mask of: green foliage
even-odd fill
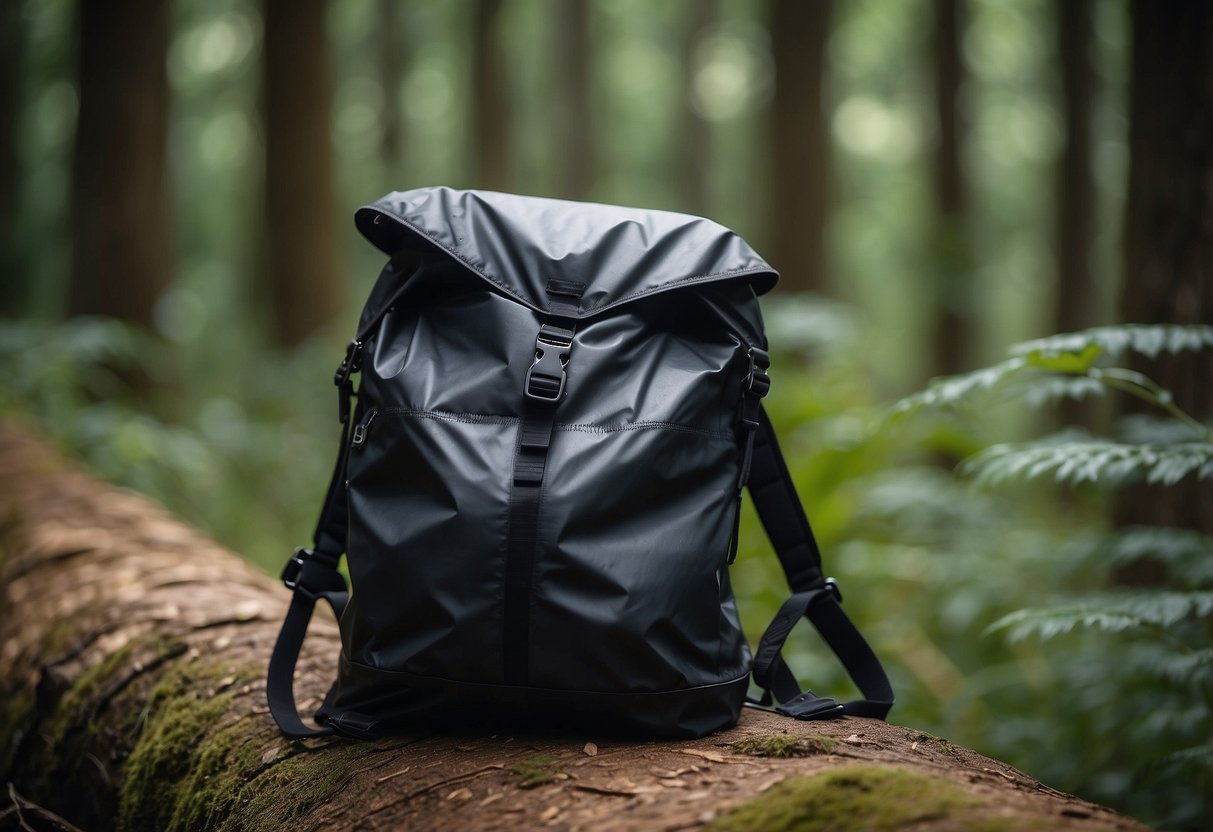
[[[1190,530],[1156,526],[1105,531],[1099,514],[1083,517],[1081,490],[1051,508],[1039,507],[1027,517],[1048,547],[1047,559],[1007,543],[997,525],[971,511],[963,522],[989,533],[984,541],[954,526],[936,542],[947,548],[968,541],[991,570],[999,558],[1031,579],[1036,592],[1016,591],[982,608],[983,632],[1000,637],[1031,694],[1017,705],[1003,688],[997,664],[987,664],[986,676],[994,683],[983,695],[1002,724],[989,727],[990,752],[1012,758],[1043,778],[1173,828],[1196,828],[1213,811],[1208,790],[1192,787],[1213,777],[1213,647],[1213,539]],[[1163,489],[1213,477],[1213,429],[1177,407],[1171,393],[1143,374],[1111,363],[1130,354],[1149,356],[1213,350],[1213,326],[1128,326],[1062,334],[1015,345],[1010,360],[963,376],[939,380],[895,406],[891,424],[900,424],[909,414],[968,413],[981,416],[1015,401],[1036,407],[1060,397],[1114,392],[1148,402],[1154,414],[1124,418],[1113,424],[1110,437],[1071,428],[1037,438],[989,445],[966,459],[957,470],[992,500],[1000,487],[1018,484],[1010,499],[1029,504],[1036,493],[1025,487],[1046,482],[1082,488],[1089,497],[1136,483]],[[1116,578],[1126,570],[1144,570],[1150,581],[1126,587]],[[1079,753],[1050,761],[1059,746]],[[942,517],[929,498],[915,505]],[[1047,707],[1052,716],[1044,720],[1035,709]]]
[[[1013,480],[1051,477],[1060,483],[1071,485],[1091,483],[1107,486],[1119,486],[1141,481],[1151,484],[1174,485],[1191,473],[1203,480],[1213,478],[1213,442],[1190,442],[1167,445],[1138,444],[1091,438],[1072,438],[1073,434],[1068,432],[1059,436],[1048,437],[1030,442],[995,445],[966,460],[961,470],[974,477],[979,484],[987,486],[1001,485]]]

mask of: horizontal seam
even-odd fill
[[[659,421],[644,421],[626,424],[597,425],[589,423],[557,423],[553,430],[603,434],[642,430],[667,430],[694,434],[708,438],[732,441],[735,437],[727,431],[716,431],[675,423]],[[513,424],[520,421],[519,417],[404,408],[383,408],[377,412],[384,415],[403,415],[475,424]]]

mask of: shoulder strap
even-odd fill
[[[267,676],[267,698],[272,717],[285,735],[294,738],[335,734],[332,724],[314,728],[305,724],[299,714],[293,691],[293,678],[302,644],[317,601],[323,599],[331,606],[336,617],[340,619],[349,597],[344,578],[337,570],[340,559],[345,550],[348,525],[346,483],[348,458],[351,441],[351,424],[360,418],[360,408],[351,413],[350,401],[354,394],[352,377],[360,370],[363,343],[404,292],[410,275],[406,274],[389,295],[362,323],[334,376],[338,394],[339,414],[342,430],[338,456],[313,536],[313,547],[297,549],[284,568],[281,579],[293,593],[289,608],[271,655]],[[404,251],[384,267],[379,280],[398,278],[403,266],[416,267],[416,256]]]
[[[890,682],[877,657],[841,607],[842,596],[835,581],[823,575],[820,551],[776,439],[775,432],[764,409],[759,408],[747,485],[757,511],[787,577],[793,595],[780,610],[761,639],[754,658],[753,678],[765,692],[761,705],[770,705],[772,697],[780,703],[779,712],[802,719],[823,718],[846,714],[884,719],[895,700]],[[842,704],[801,689],[780,653],[789,633],[802,617],[809,620],[841,661],[865,698]]]

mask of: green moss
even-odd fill
[[[981,804],[950,781],[905,769],[870,765],[856,765],[807,777],[791,777],[779,783],[761,796],[719,816],[708,828],[717,832],[747,832],[752,829],[767,832],[834,832],[838,830],[861,829],[876,832],[900,829],[911,824],[956,816]]]
[[[343,746],[329,747],[319,756],[304,753],[281,760],[242,787],[235,800],[236,810],[225,825],[196,827],[183,825],[182,829],[206,828],[223,830],[238,829],[254,832],[269,832],[289,827],[288,822],[301,817],[317,806],[329,801],[342,787],[348,778],[351,764],[374,747],[350,741]]]
[[[552,782],[555,778],[555,773],[552,769],[554,762],[552,758],[545,755],[537,755],[522,760],[512,766],[511,771],[522,779],[520,786],[524,788],[533,788]]]
[[[342,785],[348,773],[347,762],[363,754],[367,746],[351,743],[344,747],[327,747],[322,757],[304,753],[264,758],[267,747],[256,740],[262,717],[247,716],[217,728],[217,723],[230,711],[232,693],[206,694],[207,687],[237,687],[260,673],[260,668],[234,667],[225,663],[195,661],[170,671],[154,689],[142,716],[143,727],[138,741],[127,762],[119,810],[120,829],[133,830],[257,829],[260,821],[268,829],[277,829],[330,798]]]
[[[0,690],[0,772],[10,772],[16,752],[27,730],[35,707],[35,697],[32,688],[22,688],[12,692]]]
[[[837,739],[829,736],[814,734],[799,736],[787,734],[748,737],[733,743],[731,747],[735,752],[752,756],[778,758],[782,758],[833,753],[837,746]]]

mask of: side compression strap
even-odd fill
[[[267,674],[267,698],[272,717],[286,736],[294,738],[335,734],[332,725],[313,729],[301,720],[294,697],[293,678],[299,655],[317,600],[326,600],[339,621],[350,597],[344,579],[337,569],[341,554],[345,551],[348,526],[346,480],[352,421],[360,418],[360,407],[351,415],[350,401],[354,394],[352,377],[360,370],[364,342],[403,295],[420,260],[416,253],[402,249],[385,266],[379,281],[404,273],[400,283],[359,328],[334,376],[339,402],[339,415],[342,431],[337,459],[313,536],[313,549],[298,548],[283,570],[282,581],[293,593],[290,605],[272,653]]]
[[[775,432],[764,409],[760,411],[748,486],[757,511],[784,570],[794,595],[785,603],[761,639],[755,655],[753,673],[755,682],[767,692],[763,702],[768,705],[772,696],[782,704],[776,710],[801,719],[821,718],[846,714],[885,718],[895,698],[889,681],[877,657],[841,607],[842,598],[836,584],[823,576],[820,551],[775,437]],[[802,690],[780,654],[790,632],[801,618],[808,618],[840,660],[865,698],[841,704]]]

